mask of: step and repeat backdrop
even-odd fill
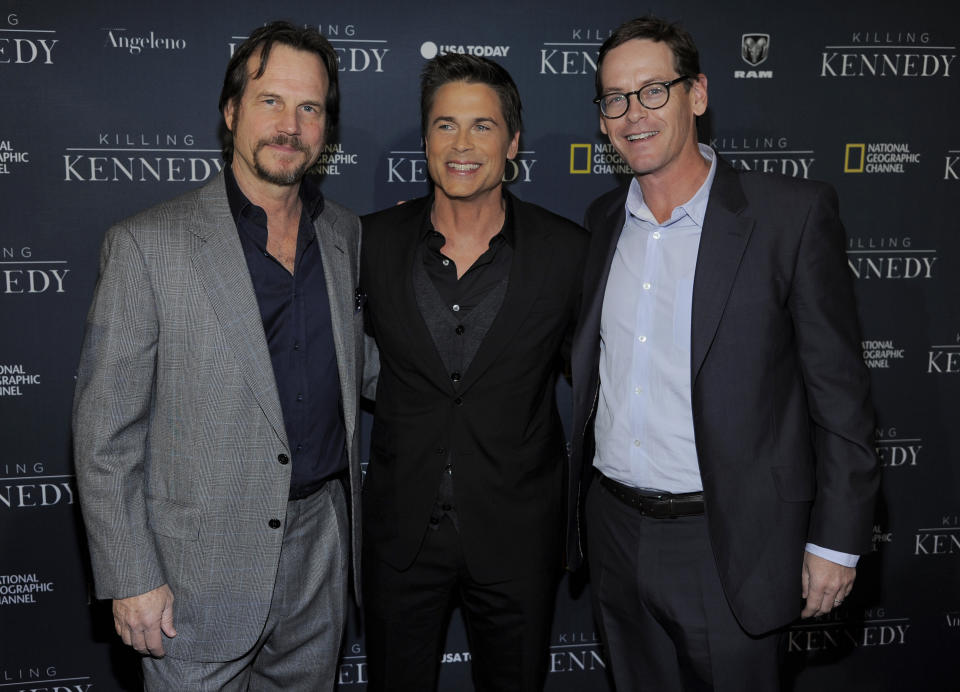
[[[883,466],[883,489],[875,520],[873,551],[861,559],[855,594],[827,619],[798,622],[787,633],[786,672],[797,690],[960,690],[960,192],[960,5],[946,2],[831,2],[804,0],[765,6],[748,1],[656,0],[648,6],[622,1],[520,0],[440,5],[409,0],[321,3],[302,0],[144,3],[21,0],[3,3],[0,15],[0,564],[0,692],[138,690],[137,658],[115,638],[108,604],[93,600],[71,455],[70,409],[84,321],[96,278],[99,246],[105,229],[122,217],[201,184],[221,170],[217,102],[227,59],[252,28],[279,17],[318,28],[335,45],[339,58],[343,125],[323,155],[324,193],[361,214],[424,194],[429,188],[418,125],[418,74],[425,60],[445,51],[493,57],[511,71],[523,96],[525,121],[520,154],[504,176],[514,194],[580,221],[588,202],[629,175],[599,130],[593,90],[599,45],[619,23],[646,10],[683,22],[696,38],[709,82],[710,106],[700,136],[736,167],[831,182],[839,191],[863,333],[863,358],[871,369],[877,417],[876,449]],[[558,593],[547,690],[609,690],[589,601],[589,585],[569,577]],[[442,690],[470,690],[470,654],[461,620],[454,616],[441,666]],[[343,689],[365,689],[366,671],[362,632],[354,615],[342,654],[339,683]],[[561,406],[570,404],[567,384],[559,382]]]

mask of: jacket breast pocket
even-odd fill
[[[200,523],[200,511],[195,507],[189,506],[164,498],[148,497],[146,499],[149,527],[157,534],[172,538],[191,541],[199,541]]]

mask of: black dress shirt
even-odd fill
[[[323,485],[326,479],[347,468],[346,439],[342,411],[340,386],[327,290],[320,249],[313,223],[323,207],[323,198],[315,179],[305,176],[298,190],[302,204],[293,275],[267,252],[267,217],[263,209],[251,203],[239,188],[228,166],[225,171],[227,194],[260,310],[271,359],[292,458],[290,499],[306,497]]]

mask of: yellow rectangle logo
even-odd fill
[[[591,171],[591,163],[592,145],[589,143],[575,143],[570,145],[570,174],[589,174]],[[578,165],[578,159],[582,159],[582,165]]]
[[[865,143],[848,143],[845,150],[844,173],[860,173],[864,172],[865,164]],[[856,162],[852,163],[851,159]]]

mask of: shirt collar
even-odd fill
[[[710,164],[710,168],[704,181],[696,192],[690,199],[674,208],[670,218],[662,224],[658,222],[644,201],[641,189],[635,176],[632,180],[629,187],[625,206],[628,213],[638,219],[659,226],[669,226],[687,216],[699,227],[703,225],[710,192],[716,171],[716,160],[717,156],[713,149],[707,145],[698,142],[698,147],[701,154]]]
[[[513,206],[514,202],[513,196],[504,190],[503,195],[505,206],[505,217],[503,225],[499,233],[491,239],[491,243],[497,238],[502,236],[503,240],[512,248],[515,244],[515,224],[514,220],[515,214]],[[423,223],[421,224],[420,235],[420,240],[425,240],[430,232],[435,230],[431,220],[431,212],[433,205],[433,196],[431,195]]]
[[[263,210],[250,202],[237,183],[230,165],[225,165],[224,173],[226,192],[231,214],[236,224],[240,220],[242,215],[259,213],[263,215]],[[308,214],[311,221],[315,221],[322,210],[324,205],[324,199],[320,188],[318,176],[308,174],[302,178],[298,193],[304,209]]]

